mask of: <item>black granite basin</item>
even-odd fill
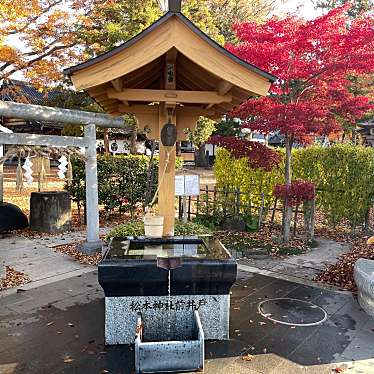
[[[168,295],[169,279],[168,264],[171,268],[170,281],[170,295],[199,295],[203,294],[214,295],[228,294],[232,285],[236,281],[237,269],[236,262],[220,241],[211,236],[201,237],[178,237],[157,239],[137,238],[125,238],[112,241],[99,266],[99,281],[107,297],[122,296],[161,296]]]

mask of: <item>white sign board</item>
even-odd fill
[[[175,178],[175,195],[178,196],[182,196],[184,195],[185,187],[185,177],[182,175],[177,175]]]
[[[176,196],[198,196],[200,193],[200,183],[199,176],[197,175],[177,175],[175,178],[175,192]]]

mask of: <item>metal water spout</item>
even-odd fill
[[[157,267],[160,268],[167,270],[173,270],[182,266],[181,263],[181,258],[179,257],[157,257]]]

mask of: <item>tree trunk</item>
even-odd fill
[[[292,206],[289,206],[288,199],[287,194],[284,203],[284,208],[283,213],[282,226],[283,242],[288,244],[290,237],[290,231],[292,216]],[[289,136],[286,136],[285,141],[286,150],[285,165],[285,184],[289,187],[291,185],[292,175],[291,171],[292,143],[293,143]]]

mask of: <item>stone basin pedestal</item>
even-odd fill
[[[160,239],[129,238],[113,241],[99,266],[98,278],[105,293],[105,341],[107,345],[118,344],[133,344],[138,317],[142,315],[148,339],[159,341],[169,340],[170,327],[179,334],[175,339],[182,339],[191,333],[191,313],[198,311],[206,340],[229,340],[230,287],[234,284],[237,274],[236,262],[222,244],[214,237],[177,237]]]

